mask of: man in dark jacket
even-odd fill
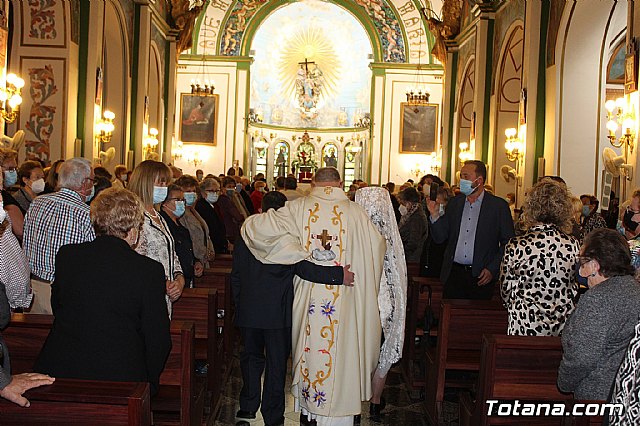
[[[298,275],[309,281],[330,285],[352,285],[354,276],[349,270],[349,265],[328,267],[318,265],[305,261],[292,265],[263,264],[256,259],[247,248],[242,238],[238,238],[234,249],[231,282],[236,309],[235,323],[241,330],[244,346],[240,358],[243,380],[243,387],[240,394],[240,410],[235,417],[239,419],[254,419],[259,405],[266,425],[284,425],[284,412],[285,402],[284,393],[287,361],[291,348],[291,319],[293,300],[293,276]],[[261,211],[265,212],[272,208],[278,209],[283,206],[287,200],[282,193],[275,191],[264,194]],[[260,395],[260,379],[266,367],[262,399]]]
[[[435,200],[428,200],[427,206],[430,213],[431,231],[435,243],[447,242],[440,277],[444,285],[443,292],[444,298],[470,299],[488,299],[492,297],[495,282],[497,278],[506,243],[515,235],[512,217],[506,201],[483,190],[486,180],[486,165],[478,160],[465,161],[460,173],[460,190],[462,194],[450,200],[445,213],[441,216]]]

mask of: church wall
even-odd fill
[[[206,71],[208,76],[215,81],[215,93],[219,96],[216,129],[216,146],[209,144],[185,143],[182,158],[175,159],[175,166],[182,168],[184,173],[195,174],[195,169],[202,169],[209,173],[217,174],[225,173],[232,164],[233,160],[238,159],[243,166],[245,140],[243,111],[245,107],[247,91],[247,78],[239,76],[238,63],[231,61],[207,61]],[[181,94],[189,94],[191,90],[190,83],[192,79],[202,79],[202,73],[203,67],[201,57],[187,59],[182,58],[179,62],[176,81],[176,87],[175,140],[180,141],[181,117]],[[198,158],[203,162],[197,166],[187,160],[193,158],[195,152],[198,152]]]
[[[398,183],[402,183],[410,179],[417,181],[422,175],[435,172],[431,167],[430,153],[424,154],[400,153],[401,120],[401,104],[406,101],[406,91],[414,85],[415,79],[415,71],[407,70],[387,69],[384,87],[383,125],[381,131],[381,160],[380,164],[373,163],[371,167],[380,169],[380,181],[372,180],[372,183],[378,183],[382,184],[391,181]],[[436,154],[441,145],[442,111],[443,83],[441,70],[435,70],[431,72],[423,72],[423,81],[430,94],[429,103],[438,104],[438,117],[436,129]],[[379,120],[379,116],[374,116],[374,122]],[[376,102],[380,99],[376,93]]]
[[[603,104],[604,88],[603,79],[607,61],[607,48],[614,38],[626,26],[626,3],[591,2],[576,4],[567,28],[561,26],[559,37],[566,37],[566,43],[558,43],[559,50],[556,54],[556,62],[559,66],[558,72],[557,115],[558,129],[555,140],[558,147],[557,156],[555,160],[555,173],[560,175],[566,180],[569,187],[575,194],[588,193],[599,195],[600,189],[598,183],[600,179],[602,167],[600,159],[602,149],[610,144],[601,143],[606,140]],[[568,7],[564,12],[571,14]]]

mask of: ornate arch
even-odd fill
[[[348,11],[362,24],[370,39],[375,62],[386,62],[403,63],[407,61],[406,47],[407,41],[401,25],[401,20],[388,0],[332,0],[332,2]],[[268,1],[264,0],[236,0],[233,5],[229,8],[221,25],[218,37],[218,53],[222,56],[248,56],[252,39],[260,24],[274,11],[292,2],[285,0]]]
[[[460,85],[460,89],[456,105],[457,117],[457,130],[456,134],[457,142],[454,148],[457,159],[460,152],[459,145],[462,141],[471,144],[471,140],[474,132],[474,107],[473,103],[474,97],[475,75],[475,56],[471,56],[468,60],[464,67],[463,78]],[[454,170],[458,168],[458,163],[456,159]]]

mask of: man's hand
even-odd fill
[[[203,265],[200,261],[196,261],[194,264],[194,275],[197,277],[201,277],[203,273],[204,269],[204,267]]]
[[[426,201],[427,208],[433,220],[439,218],[439,207],[436,201],[434,200],[430,200],[428,197]]]
[[[348,269],[350,269],[350,265],[347,265],[343,266],[343,285],[353,287],[354,277],[355,279],[355,274]]]
[[[35,373],[26,373],[12,376],[12,381],[4,389],[0,390],[0,396],[22,407],[30,407],[30,402],[22,396],[27,390],[45,385],[51,385],[56,379],[43,374]]]
[[[166,285],[166,292],[171,302],[175,302],[181,295],[185,285],[184,275],[180,275],[173,281],[167,280]]]
[[[492,273],[487,269],[485,267],[481,272],[478,277],[478,286],[483,286],[491,282],[493,277]]]

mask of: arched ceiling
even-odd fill
[[[421,8],[432,3],[421,0],[330,0],[352,13],[361,22],[369,34],[374,48],[374,58],[375,62],[433,64],[434,60],[430,53],[434,38],[427,29],[420,12]],[[268,15],[275,10],[297,0],[229,0],[208,0],[206,11],[197,22],[191,54],[199,54],[229,56],[248,56],[251,40],[256,30]]]

